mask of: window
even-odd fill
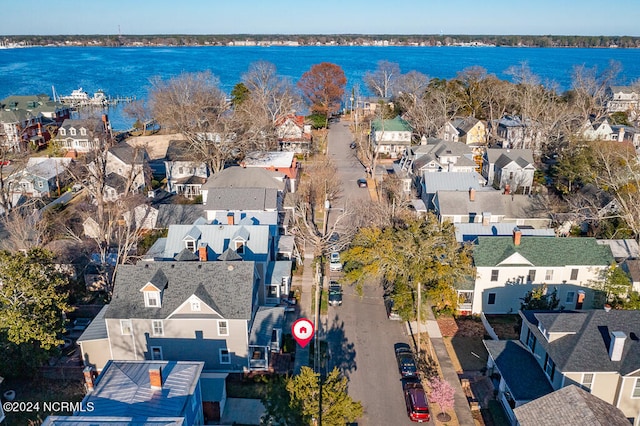
[[[67,135],[66,134],[66,129],[62,128],[59,129],[59,134],[63,136]]]
[[[196,247],[196,243],[195,240],[186,240],[185,243],[185,247],[189,250],[193,252],[195,252]]]
[[[75,128],[71,128],[70,131],[70,135],[76,135],[76,130]]]
[[[488,304],[491,305],[495,304],[496,297],[496,293],[489,293],[488,296]]]
[[[150,349],[151,355],[151,359],[154,360],[163,360],[162,347],[158,346],[152,346]]]
[[[546,271],[545,278],[546,281],[549,281],[553,279],[553,271],[554,270],[550,269]]]
[[[153,291],[146,291],[144,292],[145,298],[145,306],[148,307],[160,307],[160,297],[159,292]]]
[[[85,128],[81,128],[80,131],[80,133],[82,136],[86,136],[87,132]]]
[[[537,341],[536,337],[533,332],[529,329],[527,332],[527,345],[531,351],[531,352],[535,352],[535,346]]]
[[[191,303],[191,311],[199,311],[201,310],[200,301],[194,300],[192,300]]]
[[[154,336],[161,336],[164,334],[163,331],[163,321],[161,320],[153,320],[152,323],[152,332]]]
[[[493,282],[498,281],[499,271],[500,270],[492,270],[491,275],[491,281]]]
[[[545,356],[545,360],[544,367],[545,373],[547,374],[551,381],[553,381],[554,377],[555,369],[555,364],[551,358],[549,357],[548,352]]]
[[[121,334],[124,335],[131,335],[132,333],[132,325],[131,320],[127,319],[124,319],[120,321],[121,329]]]
[[[223,336],[227,336],[229,335],[228,328],[228,322],[225,320],[219,320],[217,324],[218,326],[218,335]]]
[[[38,188],[43,188],[44,185],[42,181],[38,181],[37,184]]]
[[[575,292],[573,291],[569,291],[567,294],[566,298],[565,303],[573,303],[575,296]]]
[[[535,281],[536,274],[536,270],[529,270],[527,278],[527,281],[531,283]]]
[[[578,278],[578,269],[572,269],[571,272],[570,280],[577,280]]]
[[[226,349],[219,349],[219,358],[220,364],[229,364],[231,363],[230,354],[228,350]]]
[[[632,398],[640,398],[640,378],[636,378],[636,379],[632,394]]]
[[[592,384],[593,384],[594,374],[592,373],[583,373],[580,387],[585,390],[590,392]]]
[[[244,241],[235,241],[235,251],[239,254],[244,254]]]
[[[267,287],[267,297],[270,298],[278,298],[279,296],[279,286],[277,285],[271,285]]]

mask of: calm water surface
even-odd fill
[[[116,48],[94,47],[41,47],[0,50],[0,99],[13,94],[19,95],[41,93],[52,94],[53,85],[58,95],[67,95],[80,86],[90,94],[99,89],[111,96],[134,96],[141,99],[146,97],[150,86],[150,79],[158,76],[165,79],[182,73],[209,70],[218,77],[222,88],[228,93],[247,70],[250,64],[257,61],[268,61],[276,66],[279,74],[291,78],[294,82],[313,65],[325,61],[336,63],[342,67],[347,77],[349,88],[358,83],[364,93],[363,75],[376,69],[378,61],[385,60],[399,64],[403,74],[414,69],[431,77],[451,78],[466,67],[480,65],[500,78],[509,79],[505,72],[509,67],[526,62],[535,74],[539,75],[543,82],[555,82],[563,91],[570,87],[571,72],[575,65],[597,66],[599,70],[606,68],[612,59],[622,64],[622,70],[618,84],[625,84],[640,78],[640,50],[632,49],[523,48],[421,47],[230,47],[211,47],[128,47]],[[113,108],[109,112],[115,129],[129,128],[132,121],[122,115],[121,108]]]

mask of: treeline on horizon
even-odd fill
[[[554,35],[387,35],[338,34],[329,35],[247,34],[204,35],[168,35],[44,35],[0,36],[0,40],[9,43],[19,43],[37,46],[58,45],[76,45],[109,46],[144,45],[193,46],[204,45],[226,45],[234,41],[246,41],[259,43],[274,42],[296,42],[300,45],[330,44],[335,45],[359,45],[385,41],[392,45],[421,45],[434,46],[464,44],[481,44],[510,47],[557,47],[602,48],[616,47],[621,48],[640,48],[640,37],[626,36],[586,36]]]

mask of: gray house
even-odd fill
[[[100,425],[113,426],[140,424],[163,426],[175,425],[188,426],[206,424],[203,409],[203,391],[201,381],[203,362],[183,361],[110,361],[95,380],[91,371],[85,369],[85,384],[88,391],[82,402],[83,410],[79,410],[72,416],[48,416],[42,426]],[[213,403],[222,401],[207,401]]]
[[[575,385],[620,410],[636,426],[640,423],[640,345],[637,335],[640,324],[640,311],[598,310],[584,311],[520,311],[522,325],[519,340],[497,341],[484,341],[490,357],[487,366],[490,373],[496,373],[498,396],[513,424],[517,421],[513,410],[522,413],[527,403],[569,385]],[[620,416],[612,409],[609,418],[618,420]],[[596,424],[589,421],[585,411],[582,424]],[[554,414],[561,417],[562,409]],[[560,422],[555,424],[569,424]]]
[[[533,185],[535,169],[533,154],[531,149],[487,149],[483,157],[482,174],[485,179],[497,189],[505,190],[507,192],[514,192],[522,189],[522,193],[531,193],[531,189]]]
[[[71,163],[73,159],[58,157],[54,158],[44,157],[30,157],[25,168],[8,177],[8,185],[12,193],[17,194],[23,194],[30,197],[54,197],[60,195],[58,192],[69,180],[69,176],[67,172],[67,168]]]
[[[141,262],[136,265],[121,265],[115,281],[112,301],[105,309],[103,321],[96,318],[79,339],[84,364],[101,370],[109,359],[124,360],[182,360],[203,361],[205,370],[228,372],[241,372],[249,370],[249,336],[258,307],[258,289],[261,278],[257,273],[254,262]]]

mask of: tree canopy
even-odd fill
[[[311,112],[321,114],[328,118],[330,115],[339,111],[344,93],[345,87],[347,81],[344,72],[341,67],[335,64],[327,62],[323,62],[312,66],[311,69],[305,72],[300,79],[297,84],[302,93],[304,98],[310,106]]]
[[[0,331],[6,332],[9,341],[15,344],[20,344],[24,343],[35,344],[44,349],[48,350],[63,342],[58,336],[64,331],[63,312],[71,310],[67,302],[68,296],[66,289],[68,278],[54,265],[52,253],[42,249],[36,248],[30,250],[25,254],[6,251],[0,251],[0,316]]]
[[[348,379],[340,374],[339,370],[335,368],[323,379],[309,367],[304,366],[298,375],[281,380],[276,380],[272,385],[269,393],[263,400],[266,411],[262,421],[267,424],[290,425],[311,425],[315,419],[327,426],[340,426],[357,420],[363,413],[363,408],[360,402],[353,401],[347,391]]]
[[[471,272],[471,259],[469,246],[459,246],[455,238],[453,225],[448,222],[440,223],[433,214],[429,214],[426,219],[414,219],[397,222],[393,225],[381,228],[375,227],[361,228],[352,243],[350,249],[344,253],[346,279],[361,285],[369,277],[377,277],[383,279],[400,315],[407,319],[414,316],[413,311],[415,292],[418,285],[422,285],[426,296],[430,298],[438,309],[455,308],[457,303],[454,283],[468,279]]]

